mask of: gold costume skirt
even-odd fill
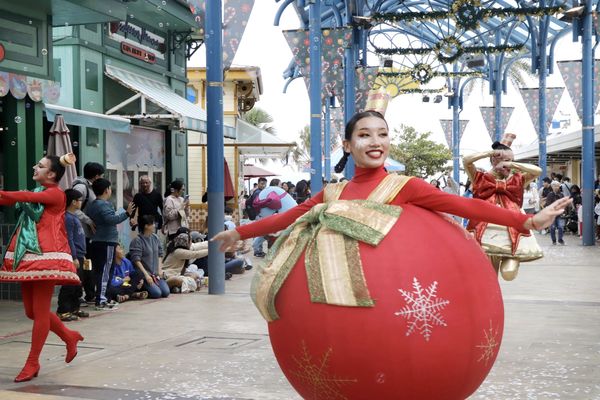
[[[493,256],[515,258],[521,261],[531,261],[543,257],[543,252],[538,244],[533,232],[528,236],[520,236],[518,247],[514,255],[512,253],[511,241],[506,227],[493,224],[488,224],[481,241],[481,245],[486,254]]]

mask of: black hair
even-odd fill
[[[270,186],[279,186],[279,185],[281,181],[281,180],[277,178],[273,178],[275,179],[272,179],[269,185]]]
[[[185,248],[181,246],[175,246],[175,238],[181,234],[187,234],[189,239],[188,243],[191,245],[192,241],[190,233],[192,232],[188,228],[184,227],[180,227],[176,232],[172,239],[168,242],[167,247],[165,253],[163,257],[163,263],[166,259],[166,258],[178,248]],[[180,274],[183,275],[189,263],[189,260],[185,260],[183,267]],[[189,249],[189,246],[185,249]]]
[[[547,183],[550,184],[552,180],[548,177],[544,177],[542,180],[542,181]]]
[[[66,202],[66,206],[67,208],[71,205],[73,201],[80,199],[83,195],[77,190],[71,189],[67,189],[65,190]]]
[[[260,177],[258,180],[259,184],[261,182],[265,182],[266,184],[267,180],[267,179],[263,177]]]
[[[60,158],[57,156],[52,155],[48,155],[44,157],[50,161],[49,171],[56,173],[55,174],[55,182],[59,182],[63,176],[65,172],[65,168],[60,162]]]
[[[96,176],[104,174],[105,170],[105,168],[102,164],[95,162],[89,162],[84,165],[83,171],[83,175],[85,179],[90,180],[96,177]]]
[[[558,179],[559,183],[563,178],[563,175],[561,174],[556,174],[555,176],[557,181]]]
[[[497,141],[492,144],[492,149],[497,150],[510,150],[512,149],[508,146],[499,142],[500,141]]]
[[[309,196],[308,191],[308,184],[306,180],[300,180],[296,185],[296,200],[298,204],[300,204],[306,200],[307,200]]]
[[[153,225],[155,221],[155,217],[153,215],[147,214],[141,216],[138,221],[139,225],[138,224],[138,229],[140,233],[143,233],[144,229],[147,225]]]
[[[357,122],[364,118],[370,117],[374,117],[382,119],[386,124],[387,127],[387,122],[382,114],[376,111],[372,110],[368,110],[354,114],[345,126],[344,137],[345,141],[350,141]],[[344,169],[348,159],[350,153],[343,151],[343,156],[333,169],[337,173],[341,173]]]
[[[233,213],[233,209],[229,207],[225,207],[224,210],[224,214],[228,215],[232,215]]]
[[[183,188],[184,184],[182,180],[177,179],[170,183],[170,184],[167,190],[164,195],[164,197],[168,197],[171,194],[176,191],[180,191]]]
[[[92,183],[92,189],[94,193],[97,197],[103,194],[111,185],[110,181],[104,178],[99,178]]]

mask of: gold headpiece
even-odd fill
[[[76,156],[72,153],[68,153],[63,155],[60,157],[60,162],[64,167],[68,167],[70,165],[74,165],[76,161]]]

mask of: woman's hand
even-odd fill
[[[566,207],[572,203],[572,198],[561,198],[550,205],[544,208],[538,213],[533,216],[534,217],[528,219],[524,225],[525,229],[533,229],[537,230],[545,228],[551,225],[554,221],[556,217],[564,213]]]
[[[219,241],[222,243],[219,247],[219,251],[223,252],[230,251],[236,251],[236,244],[239,239],[240,241],[240,234],[234,229],[231,230],[223,231],[214,236],[210,241]]]
[[[150,274],[146,274],[144,280],[145,278],[146,283],[151,286],[152,285],[154,284],[154,280],[152,276]]]

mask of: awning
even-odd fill
[[[278,176],[278,174],[253,165],[244,165],[243,168],[244,175],[244,179],[247,179],[259,177],[263,177]]]
[[[283,157],[291,148],[297,145],[293,142],[286,142],[262,129],[259,128],[241,119],[237,119],[237,139],[236,143],[239,150],[242,154],[248,158],[262,158]]]
[[[171,87],[166,83],[151,79],[123,69],[109,65],[105,65],[105,74],[112,79],[138,94],[108,111],[108,113],[112,113],[116,111],[121,107],[126,105],[135,100],[139,97],[142,102],[142,109],[140,115],[128,115],[128,117],[140,119],[148,117],[152,118],[152,115],[145,115],[145,100],[150,101],[168,112],[171,115],[160,115],[161,118],[168,117],[179,120],[180,128],[205,132],[207,131],[207,117],[206,113],[200,106],[193,103],[175,93]],[[235,138],[235,129],[228,126],[224,126],[224,136],[227,137]]]
[[[574,131],[562,133],[556,133],[548,135],[546,143],[547,162],[552,163],[563,163],[572,160],[580,160],[582,156],[582,131],[579,129]],[[517,149],[513,149],[515,161],[531,163],[535,164],[539,163],[539,144],[537,140],[535,142]],[[594,131],[595,153],[600,154],[600,125],[596,125]]]
[[[54,122],[56,114],[62,114],[66,123],[70,125],[95,128],[119,132],[130,133],[130,120],[122,117],[107,115],[66,107],[45,103],[44,105],[48,121]]]

